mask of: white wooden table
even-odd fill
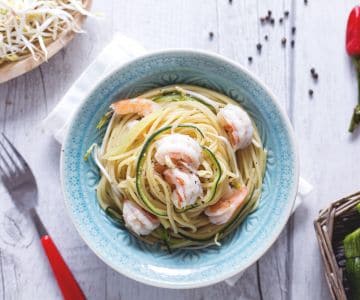
[[[88,19],[85,26],[87,34],[77,36],[74,41],[46,64],[28,74],[0,86],[0,129],[12,139],[31,165],[38,180],[40,196],[39,212],[52,236],[89,299],[330,299],[313,228],[313,221],[319,210],[338,198],[359,190],[360,136],[347,134],[347,128],[357,97],[355,72],[344,50],[344,35],[348,11],[359,1],[353,0],[334,1],[310,0],[306,7],[303,0],[233,0],[231,5],[227,0],[159,0],[155,1],[141,0],[95,0],[93,10],[103,12],[106,16],[101,20]],[[65,211],[59,180],[59,161],[60,149],[57,143],[39,129],[39,123],[55,105],[75,80],[108,42],[116,30],[138,40],[148,49],[183,47],[203,49],[219,53],[245,65],[262,79],[276,94],[280,103],[285,107],[296,132],[300,153],[302,175],[315,185],[315,189],[291,219],[279,239],[257,264],[249,268],[241,280],[233,287],[220,283],[209,287],[191,290],[169,290],[150,287],[128,279],[109,268],[93,254],[80,238]],[[61,299],[60,294],[33,227],[26,218],[17,212],[4,190],[0,186],[0,299]],[[259,19],[269,10],[275,18],[275,26],[261,26]],[[318,83],[314,83],[310,75],[311,66],[319,73]],[[281,26],[278,21],[286,9],[291,13]],[[257,54],[256,45],[259,41],[263,45],[261,55]],[[287,47],[282,47],[281,40],[286,35]],[[291,26],[296,26],[296,35],[291,35]],[[308,89],[314,89],[314,96],[309,98]],[[295,48],[289,47],[292,37],[295,41]],[[253,57],[252,65],[248,63],[248,55]],[[209,31],[214,33],[213,40],[209,39]],[[263,40],[267,34],[269,41]]]

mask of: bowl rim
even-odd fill
[[[64,148],[70,138],[69,131],[67,131],[61,147],[60,166],[60,175],[61,187],[65,204],[66,210],[77,232],[89,248],[107,265],[117,272],[131,279],[151,286],[172,289],[185,289],[205,287],[224,281],[244,271],[260,259],[271,247],[279,237],[290,217],[294,207],[299,183],[299,161],[298,148],[294,132],[287,114],[281,105],[279,104],[275,95],[266,84],[244,66],[222,55],[212,52],[188,48],[173,48],[154,51],[150,51],[146,53],[130,59],[105,76],[100,79],[86,95],[83,102],[76,109],[68,123],[70,129],[73,124],[77,116],[93,92],[105,81],[111,77],[120,70],[127,67],[135,61],[148,58],[154,56],[160,56],[165,54],[196,55],[201,55],[224,62],[238,69],[245,74],[265,91],[278,111],[281,118],[284,123],[294,155],[294,181],[289,194],[289,198],[292,204],[288,206],[288,210],[273,233],[270,240],[259,253],[250,259],[244,266],[230,270],[226,274],[199,282],[191,282],[176,284],[154,278],[152,279],[142,277],[130,272],[125,269],[121,269],[114,265],[111,260],[97,251],[90,241],[88,241],[75,220],[65,191],[64,166]]]

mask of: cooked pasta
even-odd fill
[[[173,85],[152,90],[132,99],[121,100],[112,104],[110,111],[105,117],[109,119],[102,145],[93,150],[93,155],[101,173],[101,178],[97,187],[97,196],[100,206],[113,217],[124,224],[127,229],[142,240],[152,244],[158,243],[167,248],[197,248],[215,244],[220,246],[220,241],[238,226],[250,212],[256,209],[262,189],[262,182],[266,166],[266,154],[256,126],[244,109],[236,102],[228,97],[211,90],[196,86],[182,85]],[[103,119],[100,126],[105,126]]]

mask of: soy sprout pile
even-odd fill
[[[81,28],[75,23],[74,14],[88,15],[89,13],[84,7],[82,0],[0,0],[0,64],[9,61],[18,61],[27,56],[32,55],[35,60],[42,59],[47,59],[48,54],[46,46],[51,42],[57,39],[62,32],[70,30],[76,32],[81,32]]]

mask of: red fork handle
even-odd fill
[[[49,235],[43,235],[41,238],[41,242],[51,266],[59,287],[65,300],[79,300],[86,299],[81,289],[61,255],[56,246]]]

